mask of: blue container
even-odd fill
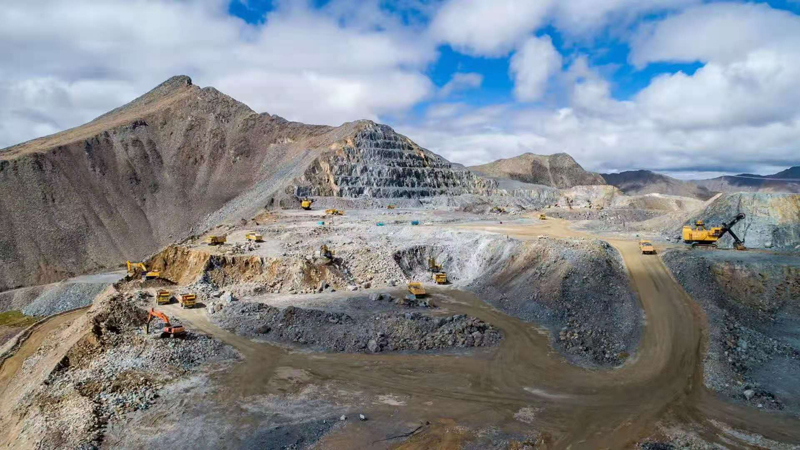
[[[317,221],[318,225],[325,225],[325,222],[323,221],[318,221],[318,223]]]
[[[420,224],[421,223],[417,220],[413,220],[412,222],[411,220],[411,225],[415,226]]]
[[[375,225],[380,226],[384,226],[384,223],[383,222],[379,222]]]

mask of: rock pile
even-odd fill
[[[234,303],[213,316],[213,321],[219,326],[242,335],[262,338],[267,340],[304,345],[333,352],[366,352],[417,351],[489,346],[496,344],[501,338],[500,332],[481,320],[463,315],[435,318],[416,312],[392,312],[376,314],[351,314],[299,308],[291,306],[283,310],[260,303]]]

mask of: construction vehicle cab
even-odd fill
[[[141,276],[146,279],[160,278],[160,272],[156,271],[148,271],[146,266],[143,262],[134,263],[127,261],[127,271],[129,277],[133,278]]]
[[[312,207],[313,200],[312,200],[308,198],[303,198],[301,201],[301,208],[305,210],[311,210],[311,205]]]
[[[416,297],[421,297],[426,295],[427,294],[425,290],[420,282],[411,282],[407,284],[407,288],[410,293]]]
[[[206,238],[205,243],[209,245],[220,245],[225,244],[227,239],[226,236],[222,235],[211,235]]]
[[[145,333],[149,335],[149,325],[154,318],[160,319],[164,323],[162,330],[161,337],[171,336],[169,337],[179,337],[184,336],[186,332],[184,327],[181,325],[172,325],[166,315],[152,308],[150,308],[147,321],[145,325]]]
[[[172,295],[170,291],[164,290],[158,290],[157,293],[156,297],[156,301],[158,305],[163,305],[170,304],[172,299]]]
[[[246,235],[246,240],[256,242],[261,242],[263,241],[263,237],[260,233],[252,232],[248,232]]]
[[[646,240],[640,240],[639,243],[639,247],[643,255],[644,254],[655,254],[656,252],[651,242]]]
[[[196,294],[184,294],[179,297],[179,302],[182,308],[194,308],[196,305]]]
[[[688,225],[684,226],[682,230],[682,238],[685,243],[690,244],[694,247],[702,246],[716,248],[719,240],[728,232],[734,240],[734,248],[737,250],[745,250],[744,241],[739,239],[732,229],[734,225],[746,217],[744,213],[740,213],[732,220],[728,223],[723,222],[720,226],[716,227],[707,228],[703,220],[696,220],[694,229]]]

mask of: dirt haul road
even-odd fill
[[[638,351],[620,368],[613,370],[587,370],[569,364],[550,347],[547,332],[493,309],[470,293],[446,288],[433,288],[433,296],[445,312],[474,315],[501,329],[505,336],[499,347],[479,350],[469,354],[438,355],[422,354],[325,354],[293,351],[234,335],[209,323],[203,309],[182,310],[174,304],[163,308],[168,315],[180,317],[191,331],[207,332],[240,350],[245,360],[212,376],[214,406],[214,417],[244,422],[241,405],[258,396],[295,394],[310,386],[321,386],[322,400],[339,401],[344,390],[360,398],[348,411],[366,413],[370,421],[352,423],[325,436],[318,448],[383,448],[402,443],[402,448],[456,448],[476,437],[453,425],[465,426],[469,430],[483,430],[493,425],[507,433],[524,435],[534,429],[542,433],[547,448],[626,448],[654,433],[660,420],[684,424],[707,440],[731,447],[751,447],[747,441],[725,432],[721,424],[760,434],[772,440],[800,444],[800,423],[796,418],[742,408],[721,402],[703,388],[701,366],[704,344],[704,318],[702,312],[674,281],[658,256],[640,255],[636,241],[609,241],[621,252],[640,297],[647,320]],[[551,220],[533,225],[477,226],[459,227],[501,233],[521,239],[533,239],[543,234],[559,237],[586,237],[566,228],[567,222]],[[156,409],[132,421],[125,433],[151,429],[157,423],[169,429],[169,420]],[[228,448],[249,447],[238,433],[226,433],[224,424],[217,430]],[[405,442],[386,438],[415,428],[414,423],[431,422]],[[386,395],[401,401],[384,403],[372,400]],[[181,398],[181,404],[200,403],[200,399]],[[214,428],[207,418],[203,426]],[[209,448],[220,443],[208,442]]]

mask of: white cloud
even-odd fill
[[[550,78],[561,71],[562,63],[562,58],[559,52],[555,49],[549,36],[544,36],[539,38],[533,37],[527,39],[516,53],[512,56],[510,64],[510,71],[513,76],[515,83],[514,93],[517,99],[524,101],[532,101],[539,100],[545,92]]]
[[[436,57],[435,46],[417,29],[403,25],[400,20],[363,7],[356,21],[348,14],[354,10],[347,0],[334,1],[322,12],[300,2],[281,2],[278,9],[269,14],[263,26],[251,26],[227,14],[227,1],[175,2],[164,0],[110,0],[105,2],[44,0],[35,2],[16,2],[0,8],[0,60],[13,63],[0,65],[0,148],[85,122],[145,92],[174,74],[188,74],[198,85],[211,85],[261,111],[279,114],[293,120],[336,125],[351,120],[401,112],[434,93],[434,86],[423,72]]]
[[[483,75],[476,73],[466,73],[456,72],[448,83],[447,83],[440,89],[439,94],[442,97],[447,97],[456,92],[466,90],[478,88],[480,87],[483,81]]]
[[[506,54],[527,37],[529,33],[543,24],[553,0],[451,0],[443,6],[435,17],[431,26],[432,34],[441,41],[449,43],[459,50],[469,54],[489,56],[501,56]]]

